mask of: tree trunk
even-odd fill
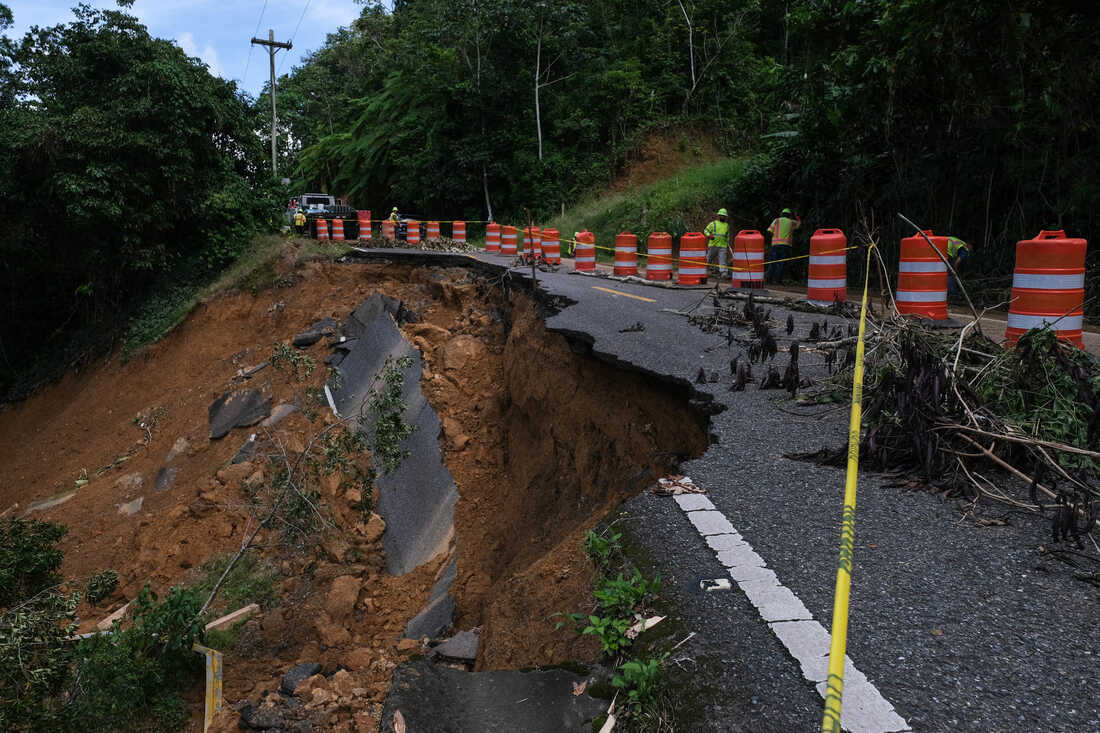
[[[693,37],[693,26],[690,18],[682,1],[677,0],[687,23],[688,31],[690,65],[692,88],[693,92],[697,84],[695,68]]]
[[[487,172],[484,163],[482,165],[483,189],[487,213],[487,220],[492,223],[493,220],[493,215],[487,179]]]
[[[537,134],[538,150],[538,157],[541,162],[543,156],[541,126],[541,117],[539,95],[540,84],[539,83],[539,75],[541,63],[541,30],[540,28],[537,44],[536,66],[534,76],[534,83],[535,105]]]

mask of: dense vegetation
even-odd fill
[[[702,134],[727,156],[749,165],[714,188],[714,201],[693,201],[689,224],[714,202],[731,207],[734,226],[761,226],[783,205],[807,217],[800,244],[816,226],[874,227],[888,249],[905,233],[896,212],[977,245],[976,267],[991,300],[1004,296],[1015,242],[1046,228],[1094,239],[1100,197],[1100,8],[1069,0],[398,0],[391,7],[367,0],[358,18],[280,79],[281,170],[296,171],[296,187],[322,188],[378,211],[394,203],[413,216],[519,219],[525,206],[543,222],[563,207],[596,195],[618,176],[653,136],[676,140]],[[201,280],[239,254],[250,234],[279,215],[264,155],[268,92],[253,101],[120,11],[79,10],[76,22],[30,32],[20,41],[0,40],[0,275],[5,297],[0,318],[0,389],[45,349],[84,352],[90,339],[113,337],[137,304],[156,291],[151,325],[142,322],[138,342],[155,337],[181,314],[180,283]],[[646,212],[606,222],[608,228],[648,221]],[[1085,310],[1100,317],[1100,298],[1090,298]],[[10,25],[10,13],[0,4],[0,28]],[[1089,295],[1100,290],[1100,275],[1090,277]]]
[[[129,313],[155,288],[198,278],[224,265],[247,243],[255,230],[280,214],[265,168],[262,141],[252,132],[260,126],[250,103],[233,84],[212,76],[200,61],[186,56],[173,42],[153,38],[134,18],[119,11],[100,11],[81,6],[73,23],[33,29],[19,41],[0,40],[0,189],[0,292],[0,390],[39,354],[84,353],[91,341],[116,336]],[[0,30],[11,25],[11,12],[0,4]]]
[[[200,592],[193,588],[173,587],[162,601],[146,586],[132,603],[134,622],[124,630],[117,624],[109,632],[82,639],[72,636],[76,627],[75,611],[84,595],[94,595],[110,572],[95,575],[83,589],[74,581],[63,582],[59,572],[64,555],[56,546],[66,532],[64,525],[11,518],[0,521],[0,726],[5,730],[34,731],[83,730],[177,730],[187,719],[188,711],[180,689],[198,678],[202,659],[191,650],[192,644],[203,637]]]
[[[890,249],[905,232],[895,216],[899,210],[933,230],[960,236],[977,246],[977,266],[1000,288],[1012,267],[1014,242],[1053,227],[1092,239],[1098,226],[1094,203],[1100,196],[1097,113],[1100,108],[1100,8],[1068,0],[789,0],[593,2],[488,0],[395,2],[392,13],[374,4],[282,81],[282,117],[297,147],[286,146],[283,153],[305,183],[335,190],[376,209],[396,203],[416,215],[509,218],[529,205],[540,219],[606,185],[652,132],[674,135],[701,124],[730,155],[757,154],[744,176],[729,179],[719,194],[737,226],[760,226],[786,204],[800,210],[812,227],[872,225]]]

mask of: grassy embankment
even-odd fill
[[[747,158],[728,158],[683,169],[668,178],[607,195],[596,195],[579,203],[544,225],[559,229],[564,239],[585,228],[593,232],[598,246],[613,248],[615,234],[627,230],[638,235],[640,251],[651,232],[665,231],[677,238],[687,231],[701,231],[713,218],[718,207],[730,207],[730,202],[723,200],[723,194],[744,172],[748,163]],[[612,252],[603,249],[596,251],[600,260],[612,260]]]

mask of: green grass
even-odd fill
[[[258,603],[263,610],[277,605],[279,600],[277,584],[279,574],[276,568],[253,552],[244,554],[229,574],[207,614],[208,619],[212,619],[223,613],[230,613],[251,603]],[[199,579],[191,585],[204,600],[224,572],[232,554],[215,555],[198,570]]]
[[[609,195],[597,196],[582,202],[548,222],[545,226],[559,229],[563,238],[572,237],[573,233],[586,228],[593,232],[598,246],[613,247],[614,236],[621,231],[631,231],[639,236],[640,250],[650,232],[664,231],[677,237],[688,231],[700,231],[712,220],[717,209],[731,204],[723,199],[723,192],[730,190],[732,183],[743,175],[749,162],[747,158],[729,158],[684,169],[669,178]],[[599,259],[611,259],[611,252],[598,250]]]

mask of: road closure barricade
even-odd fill
[[[807,301],[813,305],[828,306],[836,302],[843,302],[847,301],[846,254],[847,238],[841,229],[819,229],[811,236],[807,288]]]
[[[615,248],[613,274],[619,276],[630,276],[637,275],[637,236],[629,232],[625,231],[617,235],[615,239]]]
[[[596,252],[594,234],[586,230],[575,235],[575,252],[574,257],[575,267],[575,271],[582,272],[594,272],[596,269]]]
[[[491,253],[497,253],[501,251],[501,225],[491,222],[486,225],[486,252]]]
[[[513,226],[505,226],[501,227],[501,237],[500,254],[507,256],[515,256],[517,253],[517,228]]]
[[[898,314],[915,315],[937,321],[947,320],[947,267],[944,259],[947,253],[947,236],[935,236],[930,229],[924,233],[901,239],[901,252],[896,299]]]
[[[682,285],[697,285],[705,283],[707,278],[706,251],[706,237],[700,232],[687,232],[680,239],[680,258],[678,268],[678,277],[677,284]]]
[[[757,230],[742,230],[735,236],[731,251],[732,268],[731,283],[734,287],[751,288],[762,288],[764,284],[764,236]]]
[[[466,243],[467,239],[466,230],[466,221],[456,221],[452,222],[452,239],[461,243]]]
[[[1084,348],[1082,335],[1083,317],[1086,239],[1066,237],[1065,231],[1041,231],[1035,238],[1017,242],[1013,282],[1005,337],[1007,346],[1014,346],[1028,329],[1050,326],[1058,338]]]
[[[672,276],[672,236],[665,232],[654,232],[649,235],[647,246],[647,256],[645,269],[646,279],[650,281],[669,281]]]
[[[547,263],[553,265],[561,265],[561,259],[560,234],[557,229],[550,228],[541,230],[541,240],[543,256]]]

